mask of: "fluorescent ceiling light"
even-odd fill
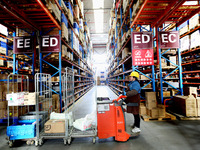
[[[2,33],[4,35],[8,36],[8,31],[7,27],[3,26],[5,25],[0,24],[0,33]]]
[[[94,14],[95,26],[95,32],[98,33],[102,33],[103,31],[103,23],[104,15],[103,17],[104,13],[104,10],[94,10]]]
[[[187,1],[182,5],[198,5],[198,1]]]
[[[104,8],[104,0],[93,0],[93,9],[102,8]]]

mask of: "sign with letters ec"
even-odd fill
[[[159,32],[160,48],[179,48],[179,35],[178,31],[162,31],[164,32]]]

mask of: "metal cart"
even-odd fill
[[[33,143],[36,131],[35,130],[35,124],[36,118],[26,118],[22,116],[30,111],[28,110],[35,109],[33,108],[35,107],[24,104],[24,95],[26,95],[29,91],[29,79],[27,75],[11,74],[7,76],[7,93],[6,98],[8,102],[7,112],[8,122],[7,132],[8,140],[8,144],[11,148],[12,147],[14,143],[14,141],[19,140],[26,140],[28,145]]]
[[[69,109],[67,109],[71,106],[72,108],[74,104],[74,76],[74,72],[71,68],[67,67],[66,69],[65,67],[65,72],[62,77],[62,84],[63,94],[62,99],[64,103],[64,108],[63,108],[65,115],[65,135],[63,139],[64,141],[65,146],[69,140],[68,135],[69,137],[69,130],[70,126],[68,122],[68,116],[67,116],[69,112]]]
[[[36,73],[35,76],[35,84],[36,102],[36,112],[34,112],[36,115],[36,133],[35,146],[42,145],[43,141],[43,139],[47,137],[51,137],[51,135],[49,135],[44,132],[44,127],[45,123],[49,120],[50,116],[50,114],[52,111],[52,89],[51,76],[50,74],[40,73]],[[42,115],[43,117],[41,118],[40,116]]]
[[[67,141],[70,146],[72,139],[73,138],[80,138],[89,137],[93,137],[93,140],[92,141],[94,145],[96,143],[97,131],[97,127],[96,125],[92,125],[91,129],[84,131],[79,130],[73,127],[72,126],[69,130],[69,134],[68,139]],[[95,86],[95,94],[94,98],[96,102],[98,100],[97,99],[97,86]],[[96,110],[97,112],[97,104],[96,106]],[[95,101],[95,105],[96,103]],[[74,112],[73,114],[75,114]],[[94,113],[96,114],[98,113]]]

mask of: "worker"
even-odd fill
[[[128,84],[127,91],[125,93],[127,97],[125,101],[127,104],[127,113],[132,113],[134,117],[134,121],[135,119],[133,126],[132,132],[135,133],[141,132],[140,127],[140,117],[139,113],[140,103],[140,94],[141,88],[138,80],[139,76],[139,73],[135,71],[134,71],[129,75],[129,79],[130,83]]]

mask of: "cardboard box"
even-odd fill
[[[163,119],[166,115],[165,105],[164,107],[164,105],[160,105],[160,104],[156,107],[158,107],[158,117],[163,117]]]
[[[140,79],[143,80],[150,80],[150,79],[143,75],[140,75]]]
[[[150,116],[153,118],[158,118],[159,114],[158,116],[158,108],[154,108],[150,110]]]
[[[197,99],[197,116],[200,116],[200,97],[195,98]]]
[[[3,99],[3,94],[0,90],[0,101],[4,100]]]
[[[0,119],[6,118],[7,116],[7,109],[0,109]]]
[[[195,97],[197,97],[198,93],[197,95],[197,87],[185,87],[184,89],[183,87],[184,93],[185,96],[192,95]]]
[[[170,97],[171,96],[170,91],[163,91],[163,97]]]
[[[0,109],[7,109],[7,101],[0,101]]]
[[[152,109],[157,108],[157,101],[155,100],[151,100],[153,101],[146,101],[146,107],[151,110]]]
[[[64,133],[65,131],[65,120],[49,120],[45,123],[44,130],[45,128],[45,133]]]
[[[36,103],[36,95],[34,91],[33,93],[29,93],[25,95],[24,96],[24,105],[35,105]]]
[[[145,92],[145,97],[146,101],[158,100],[156,98],[156,92]]]
[[[140,106],[140,115],[146,115],[147,114],[147,110],[145,106]]]
[[[130,48],[126,47],[122,50],[122,59],[123,59],[131,52]]]
[[[188,95],[190,96],[174,96],[172,100],[174,101],[174,104],[172,110],[173,108],[173,112],[183,115],[188,116],[197,116],[197,102],[196,98],[192,95]]]
[[[52,105],[55,106],[55,109],[60,108],[60,100],[58,99],[60,99],[58,94],[53,94],[52,97]]]

